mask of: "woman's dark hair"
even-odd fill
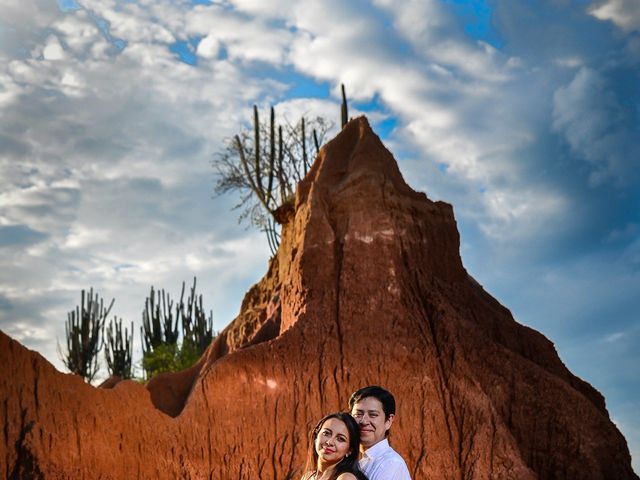
[[[360,439],[360,434],[358,425],[351,415],[345,412],[336,412],[327,415],[321,419],[311,431],[309,437],[309,446],[305,471],[314,471],[317,469],[318,455],[315,449],[315,441],[322,427],[327,420],[334,418],[343,422],[347,428],[349,435],[349,446],[350,454],[344,457],[341,461],[337,463],[329,480],[336,480],[339,475],[343,473],[352,473],[359,480],[369,480],[366,476],[360,469],[358,463]]]

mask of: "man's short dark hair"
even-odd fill
[[[395,415],[396,407],[394,396],[387,390],[379,386],[368,386],[358,390],[352,394],[349,400],[349,406],[350,410],[353,410],[353,406],[361,400],[368,397],[373,397],[381,402],[386,419],[388,419],[390,415]]]

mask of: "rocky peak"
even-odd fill
[[[393,392],[399,404],[390,442],[405,458],[414,479],[636,479],[625,440],[609,418],[601,394],[566,369],[550,341],[536,331],[518,324],[507,310],[466,273],[459,255],[459,237],[451,206],[414,191],[405,183],[395,161],[363,117],[351,121],[334,140],[325,145],[297,192],[295,201],[281,217],[284,223],[281,246],[263,278],[246,295],[237,318],[228,325],[196,366],[186,372],[158,377],[145,388],[130,381],[119,382],[109,389],[95,389],[56,371],[41,358],[0,333],[1,392],[5,434],[0,440],[0,470],[10,478],[50,478],[269,479],[300,478],[310,426],[325,413],[346,408],[350,393],[366,384],[381,384]]]

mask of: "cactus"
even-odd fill
[[[155,290],[151,286],[151,292],[145,303],[145,308],[143,314],[143,326],[141,330],[143,349],[142,365],[147,378],[163,372],[182,370],[191,366],[198,360],[215,336],[212,314],[207,318],[203,308],[202,295],[198,296],[196,292],[196,277],[185,304],[185,282],[183,282],[179,301],[176,305],[162,289],[159,298],[163,299],[156,304]]]
[[[178,320],[174,318],[172,313],[173,305],[169,295],[163,290],[161,290],[156,303],[156,295],[153,287],[151,287],[150,295],[145,301],[145,306],[142,317],[141,339],[143,355],[154,350],[157,347],[163,344],[176,344],[178,340]]]
[[[196,277],[194,277],[193,282],[187,302],[186,307],[183,301],[185,285],[183,281],[182,288],[181,299],[177,311],[182,323],[183,343],[189,343],[194,346],[198,356],[204,352],[211,342],[215,335],[212,324],[213,322],[213,315],[211,311],[208,320],[203,308],[202,295],[196,295]]]
[[[130,332],[125,328],[123,334],[122,325],[122,320],[115,317],[109,323],[105,330],[105,335],[106,339],[105,346],[105,356],[109,372],[111,376],[118,376],[123,379],[127,379],[132,378],[132,363],[133,341],[134,332],[133,327],[133,322],[131,322]]]
[[[320,148],[320,144],[318,139],[317,130],[314,129],[313,132],[313,136],[314,144],[316,151],[316,156],[319,152]]]
[[[301,123],[301,133],[302,155],[302,159],[303,159],[302,163],[305,177],[308,169],[308,159],[306,145],[305,119],[302,116]]]
[[[105,321],[113,305],[114,298],[105,310],[103,302],[97,293],[94,298],[93,287],[86,298],[85,290],[81,290],[81,305],[68,313],[68,317],[65,327],[66,342],[67,346],[66,352],[60,354],[61,360],[70,372],[81,376],[89,383],[93,380],[99,369],[98,354],[102,346],[102,333]]]
[[[342,101],[341,108],[341,122],[342,128],[344,128],[348,122],[348,110],[347,101],[346,97],[344,84],[341,84]]]
[[[298,182],[305,176],[310,167],[309,151],[308,146],[313,142],[317,154],[326,133],[332,127],[320,118],[312,119],[309,123],[304,117],[295,125],[287,123],[276,127],[275,112],[271,107],[269,121],[261,124],[257,107],[254,104],[252,130],[235,135],[227,144],[226,150],[213,162],[219,176],[215,189],[218,194],[238,189],[243,193],[239,207],[244,205],[245,209],[239,220],[249,219],[250,223],[265,231],[272,254],[277,250],[279,243],[278,223],[283,219],[276,212],[283,206],[291,202]],[[308,132],[312,132],[311,138],[307,138]]]
[[[258,110],[256,105],[253,106],[254,118],[254,162],[255,176],[257,184],[258,189],[262,192],[262,178],[260,168],[260,134],[259,121]]]

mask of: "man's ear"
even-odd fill
[[[386,418],[385,423],[385,430],[389,430],[390,429],[395,417],[395,414],[391,414]]]

